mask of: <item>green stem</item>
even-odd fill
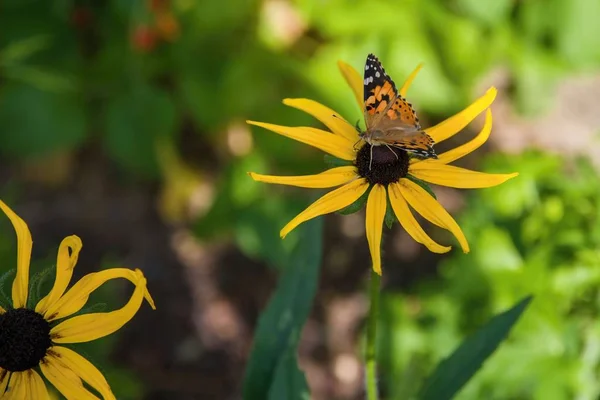
[[[379,309],[380,289],[380,276],[371,269],[371,278],[369,292],[370,302],[370,306],[367,324],[367,332],[366,355],[365,364],[366,362],[366,382],[367,400],[378,400],[377,381],[376,348],[376,338]]]

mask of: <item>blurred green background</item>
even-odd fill
[[[0,196],[28,222],[34,238],[34,265],[53,265],[59,241],[68,234],[79,234],[84,244],[75,276],[111,266],[142,267],[159,310],[151,312],[147,306],[118,334],[83,347],[82,352],[104,371],[118,399],[240,399],[241,383],[257,321],[299,236],[279,240],[279,229],[316,195],[308,191],[253,183],[246,171],[286,175],[318,173],[325,166],[321,152],[244,123],[247,118],[286,125],[317,125],[317,121],[280,103],[285,97],[305,97],[321,101],[353,122],[362,118],[351,93],[336,67],[339,59],[360,70],[369,51],[377,54],[396,83],[401,82],[420,61],[426,64],[407,95],[427,127],[460,110],[492,84],[500,90],[493,108],[495,126],[489,144],[460,164],[484,171],[521,172],[519,177],[495,189],[464,191],[434,188],[441,202],[456,216],[471,243],[471,255],[455,250],[440,258],[411,241],[397,224],[385,233],[382,327],[380,331],[381,383],[384,399],[406,399],[438,361],[491,316],[532,292],[537,296],[507,341],[457,397],[461,399],[597,399],[600,395],[600,297],[600,183],[598,172],[600,112],[600,2],[593,0],[439,0],[424,1],[255,0],[220,2],[201,0],[146,0],[78,1],[5,0],[0,3]],[[370,260],[364,234],[364,216],[325,216],[323,264],[316,299],[299,343],[299,360],[315,399],[362,399],[361,338],[367,304],[364,293]],[[0,242],[3,271],[14,267],[15,240],[7,219],[1,219]],[[122,305],[131,288],[117,284],[106,286],[96,299],[110,307]],[[438,151],[469,140],[481,125],[479,120]],[[449,235],[427,226],[433,237],[445,243],[454,243]]]

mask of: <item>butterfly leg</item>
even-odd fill
[[[354,145],[353,147],[354,151],[358,151],[357,145],[364,139],[359,139]]]
[[[385,144],[385,145],[395,156],[398,161],[399,158],[396,152],[394,152],[392,148],[387,144]]]

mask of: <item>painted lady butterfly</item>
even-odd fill
[[[360,134],[361,138],[372,146],[386,145],[395,147],[411,153],[422,158],[438,158],[433,148],[434,140],[422,130],[415,112],[411,104],[398,94],[395,84],[387,74],[376,56],[369,54],[366,60],[364,78],[364,114],[366,125],[366,131]]]

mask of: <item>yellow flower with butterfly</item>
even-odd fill
[[[484,188],[496,186],[518,175],[517,173],[503,174],[486,174],[448,164],[474,151],[487,141],[492,129],[492,115],[489,109],[496,95],[496,89],[492,88],[462,111],[433,127],[422,129],[412,105],[404,98],[420,67],[409,76],[399,91],[376,57],[370,53],[365,64],[364,79],[349,65],[340,61],[338,65],[342,74],[351,88],[364,115],[366,130],[361,132],[330,108],[309,99],[284,99],[284,104],[306,112],[324,124],[330,131],[311,127],[289,127],[254,121],[247,122],[317,148],[347,163],[315,175],[293,176],[264,175],[252,172],[250,176],[257,181],[308,188],[337,188],[324,195],[290,221],[280,232],[282,239],[301,223],[316,217],[341,210],[366,197],[366,234],[371,254],[374,271],[381,276],[381,256],[380,251],[383,225],[389,201],[394,214],[402,226],[411,237],[435,253],[446,253],[452,248],[437,243],[424,231],[413,214],[412,209],[435,225],[448,230],[455,236],[463,251],[469,252],[468,241],[456,221],[424,187],[428,183],[457,188]],[[467,126],[473,119],[486,110],[484,126],[475,138],[464,144],[439,155],[434,152],[433,145],[451,137]]]

